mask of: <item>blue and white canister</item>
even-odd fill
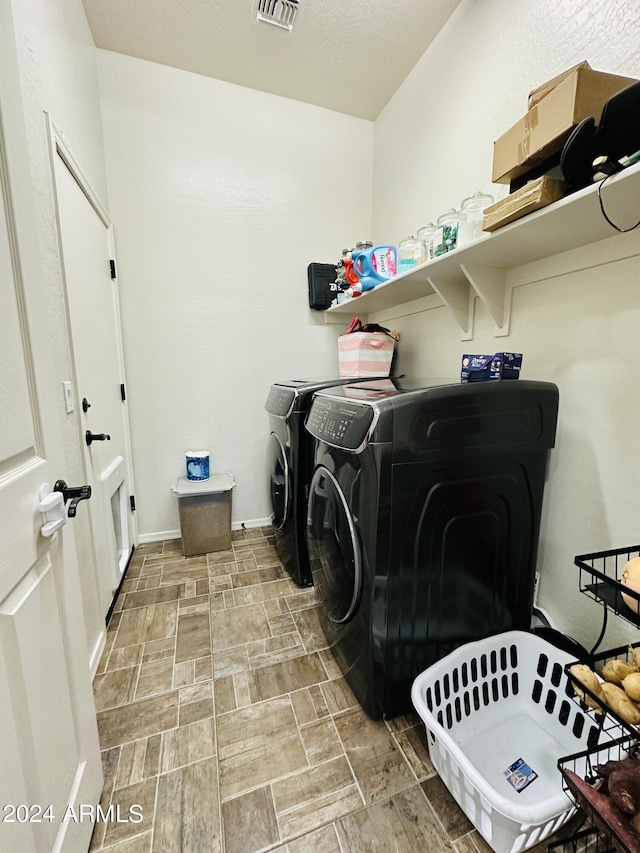
[[[209,455],[208,451],[189,451],[185,453],[186,461],[186,465],[187,479],[191,481],[201,481],[208,480],[210,475],[209,460]]]

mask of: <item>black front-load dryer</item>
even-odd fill
[[[267,467],[273,525],[275,533],[275,544],[280,558],[293,580],[300,586],[313,585],[305,539],[307,490],[313,468],[313,439],[303,427],[315,391],[339,384],[352,383],[358,380],[333,377],[313,380],[290,380],[276,383],[271,386],[265,406],[269,416],[270,432],[267,451]]]
[[[559,391],[554,384],[521,380],[462,384],[444,381],[418,382],[394,379],[316,392],[305,426],[315,439],[315,467],[308,491],[307,540],[321,623],[335,657],[360,703],[372,718],[391,717],[411,710],[410,689],[415,676],[462,643],[512,629],[528,630],[531,621],[535,567],[547,458],[555,440]]]

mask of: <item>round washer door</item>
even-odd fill
[[[271,502],[273,515],[273,526],[279,531],[289,519],[291,508],[290,467],[288,461],[286,451],[276,433],[271,432],[268,443],[267,454],[267,461],[269,474]]]
[[[362,586],[361,554],[356,532],[348,502],[333,473],[321,465],[316,470],[310,485],[307,520],[307,535],[314,585],[324,610],[330,620],[338,625],[348,622],[354,614],[359,602]]]

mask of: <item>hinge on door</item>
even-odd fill
[[[126,400],[126,396],[125,385],[123,382],[120,386],[120,388],[121,398],[123,402]]]
[[[110,262],[110,270],[111,278],[112,280],[116,279],[116,268],[115,261],[114,259],[110,259],[109,264]]]
[[[136,510],[136,506],[135,497],[134,495],[130,495],[130,504],[131,510],[132,512]]]

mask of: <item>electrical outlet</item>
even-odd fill
[[[63,388],[65,404],[66,413],[69,414],[75,411],[75,398],[74,394],[73,385],[71,381],[63,381]]]

